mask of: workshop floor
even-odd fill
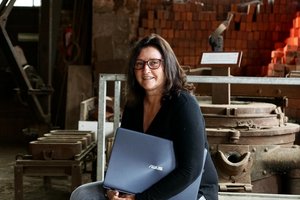
[[[24,196],[24,200],[54,200],[65,200],[69,199],[70,193],[70,182],[68,177],[56,177],[51,178],[51,188],[46,188],[43,183],[43,178],[39,177],[30,177],[24,176],[23,185]],[[26,154],[27,145],[23,145],[1,144],[0,142],[0,200],[14,200],[14,169],[15,159],[16,155],[21,154]],[[83,182],[90,182],[88,174],[83,176]]]
[[[54,178],[53,176],[51,179],[51,188],[46,188],[43,183],[43,179],[40,177],[32,177],[24,176],[23,184],[24,200],[68,200],[70,196],[70,180],[66,177]],[[16,155],[21,154],[26,154],[27,150],[26,151],[27,145],[22,145],[2,144],[0,141],[0,200],[14,200],[14,169],[15,159]],[[249,199],[270,200],[283,200],[294,199],[300,200],[300,195],[288,195],[254,194],[248,193],[241,196],[240,194],[232,193],[219,193],[219,200],[245,200]],[[83,174],[83,182],[91,182],[90,174]]]

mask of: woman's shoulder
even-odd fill
[[[193,104],[191,105],[197,104],[198,106],[198,103],[195,96],[189,92],[187,91],[179,91],[177,95],[173,95],[171,99],[171,101],[172,101],[176,104]]]
[[[170,112],[175,116],[182,115],[182,117],[187,119],[191,117],[194,118],[200,116],[202,116],[198,114],[201,113],[200,105],[195,96],[187,91],[182,91],[177,94],[179,95],[175,95],[174,98],[171,98],[169,103],[167,103],[166,107],[168,107]]]

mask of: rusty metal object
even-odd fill
[[[214,160],[218,171],[220,186],[220,191],[234,191],[236,192],[241,191],[245,191],[249,192],[252,191],[251,178],[250,176],[253,159],[249,151],[248,146],[226,145],[219,145],[216,155]]]
[[[300,169],[295,169],[290,171],[289,171],[288,175],[288,179],[289,185],[288,190],[290,194],[300,194]]]
[[[61,143],[60,142],[52,141],[33,141],[29,143],[29,153],[32,155],[33,159],[40,160],[71,160],[81,153],[82,149],[82,143],[79,141],[65,141]]]
[[[247,129],[249,128],[242,129],[238,129],[234,128],[230,129],[226,128],[207,128],[206,130],[210,144],[234,144],[257,145],[268,145],[277,144],[293,145],[295,139],[295,135],[299,130],[299,125],[290,123],[286,123],[284,126],[280,126],[269,128],[265,128],[261,129],[255,128]]]
[[[280,124],[280,120],[279,122],[276,115],[269,115],[253,117],[240,117],[224,116],[210,115],[204,114],[205,119],[207,127],[210,128],[214,127],[223,128],[230,128],[239,127],[244,128],[242,127],[249,128],[269,128],[275,126],[279,126]]]
[[[253,188],[257,190],[253,192],[277,192],[281,191],[278,185],[281,179],[279,176],[299,169],[300,163],[300,150],[299,146],[261,145],[246,145],[214,144],[209,147],[218,172],[219,178],[220,191],[250,192]],[[295,191],[299,187],[300,179],[295,174],[295,178],[291,178],[289,182],[299,184],[297,185],[290,185],[290,191],[296,192]],[[271,187],[273,191],[263,191],[260,185],[264,185],[268,181],[268,186],[266,189],[270,190]]]
[[[91,135],[86,134],[82,135],[68,134],[57,134],[48,133],[44,134],[44,137],[51,139],[51,137],[53,141],[53,139],[57,139],[60,140],[58,139],[66,140],[71,139],[69,140],[76,139],[79,141],[83,139],[86,139],[87,145],[91,144],[92,142]]]
[[[46,143],[58,143],[75,142],[80,141],[82,145],[82,150],[86,149],[88,145],[89,145],[86,137],[82,137],[78,138],[78,137],[65,138],[61,138],[58,136],[56,137],[41,137],[37,138],[38,141],[42,141]]]
[[[276,126],[283,126],[287,122],[287,118],[283,115],[282,111],[273,104],[267,103],[246,102],[236,101],[232,101],[232,104],[229,105],[225,104],[221,104],[213,105],[207,100],[200,100],[200,106],[206,121],[206,127],[210,128],[214,127],[223,128],[259,128],[268,128]]]
[[[231,105],[225,104],[211,104],[211,102],[209,98],[204,99],[206,98],[200,97],[202,98],[198,98],[203,114],[213,114],[217,115],[236,116],[256,116],[274,113],[274,112],[277,107],[276,105],[269,103],[254,102],[236,101],[231,101]]]
[[[299,124],[288,123],[288,119],[282,111],[280,107],[270,103],[248,102],[233,101],[230,105],[223,104],[213,105],[209,99],[198,99],[202,111],[206,122],[206,130],[208,139],[210,146],[210,151],[218,172],[219,178],[220,191],[251,192],[249,191],[260,192],[264,192],[263,184],[266,184],[273,189],[271,192],[280,192],[281,175],[293,170],[300,168],[299,158],[300,150],[298,146],[294,145],[296,134],[300,129]]]
[[[43,159],[37,160],[31,155],[18,155],[16,158],[16,162],[14,168],[14,172],[15,200],[23,200],[23,176],[34,176],[48,178],[51,176],[69,176],[71,183],[71,192],[80,185],[82,184],[82,176],[84,172],[91,173],[92,179],[94,182],[96,179],[96,152],[97,148],[96,142],[92,142],[86,149],[82,151],[70,160],[63,160]],[[91,167],[92,167],[91,171],[87,171],[87,161],[92,163]]]
[[[77,135],[83,136],[90,135],[91,141],[95,141],[95,133],[92,131],[87,131],[71,130],[52,130],[49,132],[53,135],[74,135],[79,136]]]
[[[251,174],[251,177],[253,181],[265,178],[271,176],[275,174],[283,174],[288,172],[291,170],[296,169],[300,167],[300,150],[299,146],[289,146],[269,145],[258,145],[254,146],[250,146],[251,150],[254,161],[253,170]]]
[[[95,135],[90,131],[63,130],[59,131],[55,130],[49,133],[45,133],[44,136],[39,138],[35,141],[29,142],[29,152],[32,156],[32,159],[39,160],[70,160],[74,159],[84,150],[95,141]]]

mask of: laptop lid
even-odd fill
[[[142,192],[171,172],[176,166],[172,141],[158,137],[122,128],[118,128],[115,135],[115,138],[103,184],[105,188],[115,189],[121,192],[134,194]]]
[[[154,184],[175,169],[176,164],[173,146],[173,141],[138,132],[122,128],[118,128],[115,135],[115,139],[103,184],[104,188],[115,189],[124,193],[136,194],[142,192]],[[205,162],[203,162],[201,173],[197,179],[189,186],[185,190],[171,198],[168,200],[181,200],[183,199],[196,200],[202,177]],[[205,148],[203,160],[206,160],[207,151]]]

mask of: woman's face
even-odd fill
[[[138,82],[145,90],[147,95],[157,95],[157,94],[161,95],[163,91],[166,79],[165,77],[164,70],[164,66],[162,60],[162,56],[158,50],[156,48],[152,47],[146,47],[141,50],[141,51],[138,57],[137,58],[135,68],[135,75]],[[153,69],[149,68],[152,66]],[[148,63],[146,62],[149,61]]]

